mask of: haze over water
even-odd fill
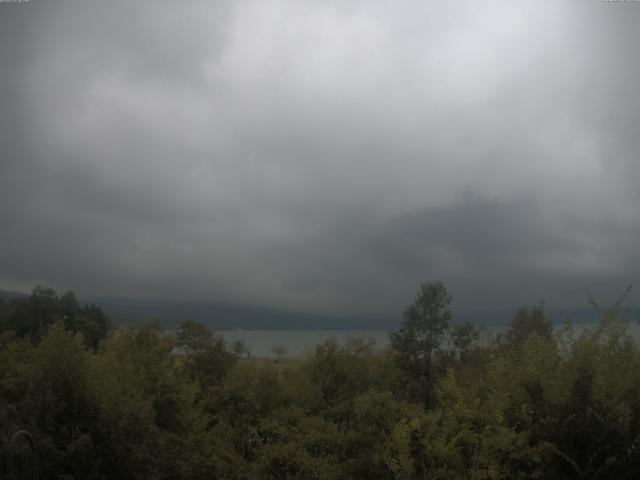
[[[349,339],[366,337],[375,340],[375,349],[385,349],[389,344],[389,330],[236,330],[232,331],[225,330],[217,332],[227,341],[231,342],[239,340],[243,341],[248,348],[252,356],[261,357],[275,357],[273,347],[284,346],[287,350],[286,356],[293,357],[313,352],[316,346],[328,340],[335,340],[341,345],[345,345]],[[574,333],[576,337],[586,328],[594,328],[597,323],[579,323],[573,325]],[[629,323],[629,330],[635,340],[640,342],[640,325],[636,323]],[[483,336],[492,335],[505,329],[507,327],[491,327],[484,330]],[[555,331],[562,329],[562,325],[555,325]]]

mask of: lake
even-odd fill
[[[215,332],[221,335],[229,342],[242,340],[249,349],[252,356],[263,357],[276,357],[272,351],[273,347],[280,346],[286,347],[288,356],[296,356],[303,355],[307,349],[311,349],[329,339],[335,339],[340,345],[344,345],[349,338],[360,337],[370,337],[376,341],[375,348],[382,349],[389,344],[388,330],[371,330],[231,330],[223,330]],[[633,322],[630,326],[630,332],[636,340],[640,339],[640,325]],[[576,335],[585,328],[593,328],[596,323],[581,323],[573,325]],[[498,332],[506,327],[495,326],[485,329],[485,335]],[[556,329],[562,326],[556,325]]]

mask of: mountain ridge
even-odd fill
[[[154,298],[138,298],[111,296],[93,296],[81,300],[82,304],[96,304],[108,315],[114,325],[129,325],[135,327],[149,320],[158,320],[166,328],[176,328],[182,321],[190,320],[202,323],[215,330],[359,330],[394,329],[399,327],[402,318],[400,314],[393,318],[356,316],[348,317],[341,317],[283,310],[278,308],[226,302],[186,301],[167,300]],[[453,318],[452,325],[468,321],[477,325],[494,326],[507,325],[517,309],[511,307],[495,308],[453,308]],[[569,316],[575,323],[590,323],[598,320],[598,312],[590,307],[567,307],[565,308],[546,308],[547,314],[554,324],[561,324]],[[7,300],[29,297],[27,293],[0,289],[0,299]],[[639,317],[637,307],[621,308],[621,317],[636,322]]]

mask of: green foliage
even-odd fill
[[[220,382],[237,360],[240,353],[237,348],[233,352],[228,349],[223,338],[216,335],[205,326],[194,321],[185,321],[181,325],[176,338],[176,346],[182,349],[185,355],[184,365],[188,375],[198,383],[202,392],[206,392],[209,387]]]
[[[456,352],[461,360],[466,360],[469,356],[474,348],[480,337],[480,332],[475,326],[468,322],[458,325],[456,325],[451,333],[451,342]]]
[[[553,331],[553,327],[551,321],[546,318],[542,304],[539,306],[535,306],[529,309],[525,308],[520,308],[516,313],[510,324],[508,329],[502,340],[509,346],[518,348],[532,335],[537,335],[543,338],[550,338]]]
[[[188,320],[183,322],[182,322],[176,336],[176,341],[177,345],[183,348],[188,353],[201,351],[211,347],[215,339],[214,333],[204,325],[193,321]]]
[[[88,341],[85,314],[74,297],[39,288],[29,300],[0,304],[3,329],[0,333],[0,476],[12,453],[8,441],[16,430],[28,429],[39,444],[44,479],[290,479],[547,479],[636,479],[640,473],[640,350],[629,334],[628,325],[607,314],[596,327],[578,333],[568,324],[554,332],[540,308],[519,311],[505,334],[479,342],[478,330],[468,323],[456,326],[444,344],[450,298],[442,284],[423,284],[390,348],[379,352],[369,338],[355,338],[343,345],[328,340],[304,357],[279,359],[241,358],[245,349],[228,347],[220,337],[202,325],[186,321],[176,333],[162,331],[157,324],[148,323],[137,329],[122,328],[110,331],[96,343]],[[14,463],[26,472],[30,466],[27,453]],[[423,389],[428,379],[430,402],[425,406]]]
[[[105,338],[111,326],[109,319],[99,307],[93,304],[81,306],[72,291],[59,296],[53,289],[37,286],[29,297],[16,299],[0,303],[0,331],[12,331],[19,337],[29,338],[32,342],[36,342],[43,338],[51,326],[58,321],[62,321],[66,328],[74,332],[81,333],[85,343],[92,348],[97,348],[99,342]]]
[[[396,353],[400,365],[409,374],[411,381],[415,384],[420,395],[428,408],[433,405],[433,395],[435,379],[433,370],[434,356],[438,353],[451,316],[449,307],[452,297],[442,283],[438,281],[421,283],[418,293],[413,303],[407,306],[404,312],[404,319],[400,330],[391,333],[390,338],[392,347]]]

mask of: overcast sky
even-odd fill
[[[585,305],[588,293],[610,302],[640,271],[640,2],[530,0],[478,1],[159,1],[155,0],[57,1],[31,0],[25,4],[0,3],[0,288],[30,290],[37,282],[87,295],[118,295],[247,303],[322,314],[398,316],[422,280],[441,279],[449,288],[458,307],[492,308],[536,303],[543,296],[548,306]]]

